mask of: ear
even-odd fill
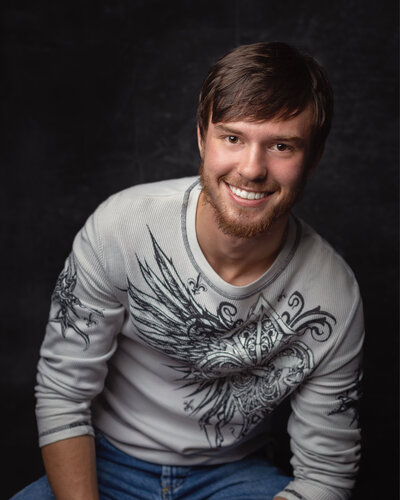
[[[199,124],[197,124],[197,139],[200,156],[203,160],[204,146],[204,142],[201,136]]]

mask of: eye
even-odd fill
[[[282,151],[287,151],[289,148],[289,146],[283,143],[279,143],[275,145],[275,146],[278,151],[284,152]]]
[[[229,135],[231,136],[227,136],[226,139],[229,143],[233,144],[237,144],[239,141],[239,137],[234,135]]]

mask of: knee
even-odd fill
[[[32,483],[14,495],[10,500],[56,500],[52,492],[46,476],[43,477],[33,483]]]

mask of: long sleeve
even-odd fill
[[[40,447],[58,440],[85,434],[93,434],[90,409],[93,398],[102,390],[107,370],[107,362],[116,349],[116,337],[120,330],[124,316],[124,308],[116,299],[113,287],[109,281],[104,265],[101,240],[97,226],[95,212],[75,238],[72,252],[68,258],[55,286],[45,337],[41,347],[37,378],[36,393],[37,403],[36,410]]]
[[[361,300],[357,289],[355,293],[356,298],[347,323],[332,349],[312,376],[294,394],[291,401],[292,411],[288,425],[293,456],[291,463],[294,471],[294,479],[279,495],[290,500],[345,500],[350,498],[357,472],[360,455],[360,431],[358,419],[358,404],[360,396],[361,365],[362,347],[364,332],[363,317]]]
[[[354,406],[357,400],[363,327],[361,303],[357,284],[351,271],[326,242],[300,221],[291,219],[285,244],[273,265],[260,279],[244,287],[236,287],[223,281],[205,259],[198,244],[195,231],[196,209],[200,189],[195,178],[133,186],[111,197],[98,208],[75,239],[72,252],[59,278],[52,299],[52,306],[39,364],[37,391],[37,416],[41,446],[65,438],[92,433],[91,410],[94,425],[123,451],[142,460],[173,465],[209,465],[237,460],[265,445],[267,416],[285,397],[291,397],[293,411],[289,424],[293,455],[294,480],[281,495],[292,500],[347,499],[353,484],[358,462],[360,434]]]

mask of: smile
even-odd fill
[[[229,187],[232,192],[233,193],[237,196],[243,199],[253,200],[257,199],[255,200],[261,199],[267,196],[268,192],[263,192],[245,191],[247,190],[237,188],[228,184]]]

